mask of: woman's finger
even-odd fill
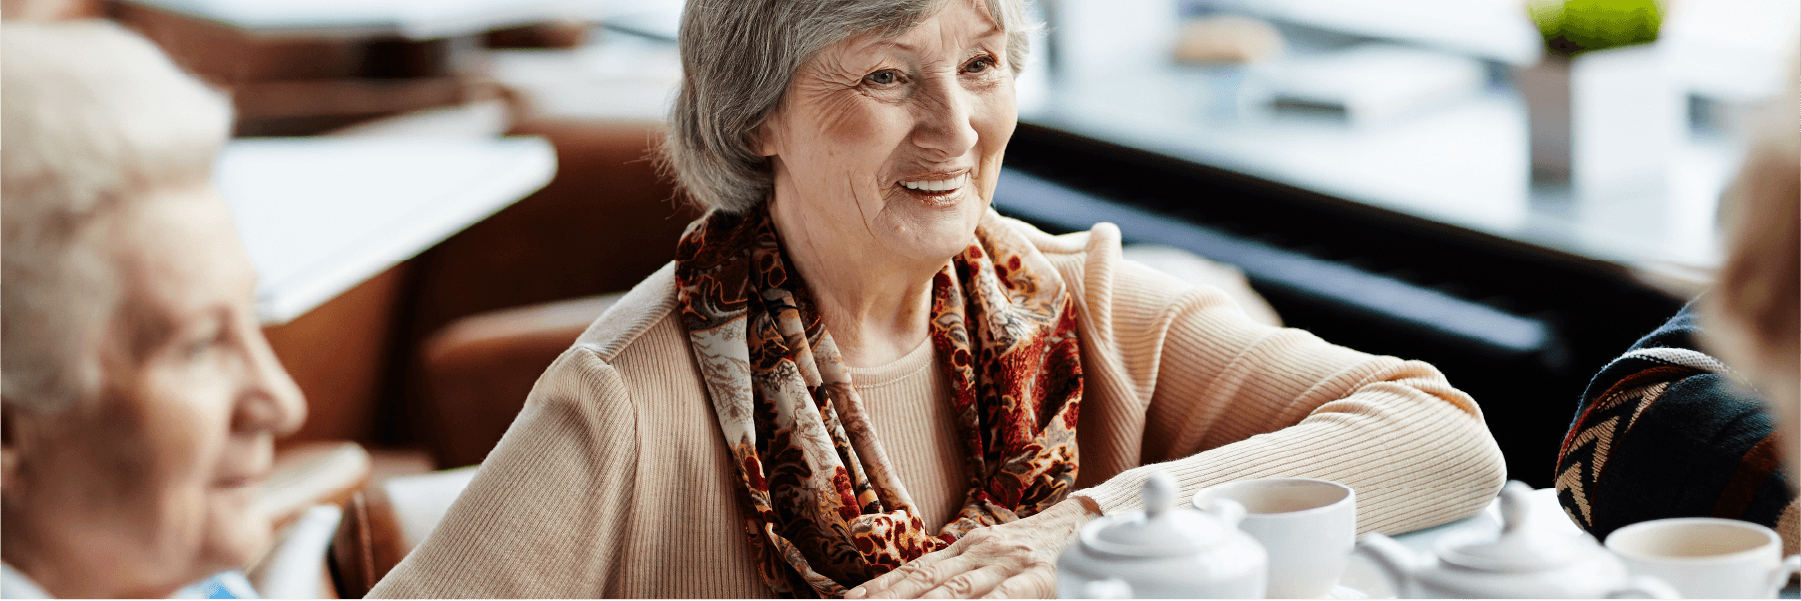
[[[936,587],[924,592],[919,598],[955,599],[979,598],[1009,579],[1015,570],[994,564],[988,564],[950,577]]]

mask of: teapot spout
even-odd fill
[[[1355,546],[1355,553],[1370,559],[1372,564],[1376,566],[1388,581],[1391,589],[1397,592],[1397,596],[1404,598],[1412,596],[1407,594],[1415,577],[1414,573],[1421,562],[1415,553],[1400,543],[1380,533],[1371,532],[1360,537]]]

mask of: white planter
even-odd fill
[[[1515,69],[1515,82],[1527,107],[1533,185],[1570,186],[1578,198],[1613,195],[1622,190],[1660,187],[1676,145],[1686,133],[1686,114],[1683,95],[1667,73],[1663,54],[1655,45],[1645,44],[1577,54],[1572,60],[1548,55],[1537,66]]]

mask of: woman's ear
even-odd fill
[[[780,154],[780,148],[782,144],[781,132],[784,127],[782,110],[776,109],[764,118],[761,124],[753,130],[750,141],[752,149],[761,157],[772,157]]]

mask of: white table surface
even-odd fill
[[[259,271],[258,312],[265,326],[283,324],[401,261],[411,257],[548,184],[556,169],[555,150],[541,138],[451,139],[271,138],[233,140],[221,155],[215,179],[232,208],[235,222],[251,259]]]

